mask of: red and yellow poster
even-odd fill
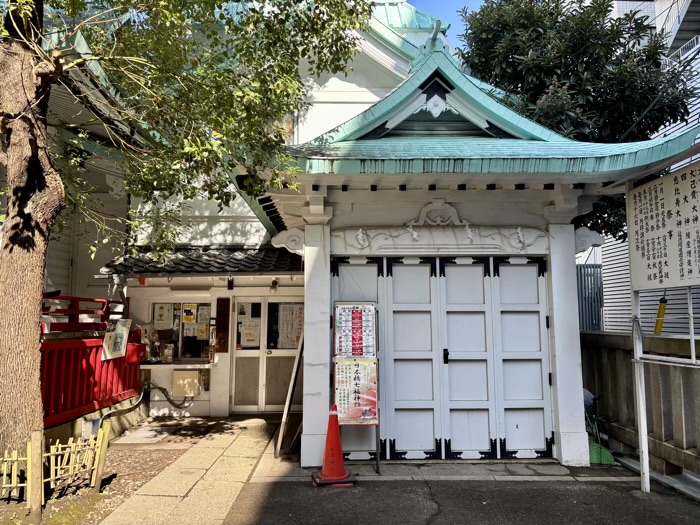
[[[336,304],[335,309],[335,355],[342,357],[376,357],[376,345],[375,308],[374,304]]]
[[[339,424],[344,425],[379,425],[378,403],[377,359],[368,359],[336,358],[335,365],[335,400],[338,410]]]

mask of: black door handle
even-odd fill
[[[449,351],[446,347],[444,350],[443,348],[443,360],[444,364],[448,364],[449,362]]]

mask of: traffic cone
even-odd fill
[[[312,474],[312,479],[314,487],[338,487],[340,488],[351,487],[357,482],[353,475],[345,469],[341,441],[338,417],[337,406],[333,405],[330,414],[326,442],[325,452],[323,464],[321,472]]]

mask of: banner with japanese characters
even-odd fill
[[[335,402],[337,406],[340,425],[379,425],[378,406],[377,359],[357,358],[353,359],[337,358],[335,362]]]
[[[628,192],[626,196],[631,285],[633,290],[660,289],[700,285],[700,162],[645,184]]]
[[[376,316],[374,303],[356,304],[350,304],[336,303],[335,308],[335,356],[344,357],[376,357]]]

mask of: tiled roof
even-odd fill
[[[190,245],[177,247],[172,253],[161,255],[159,259],[154,252],[146,251],[133,255],[119,257],[105,265],[99,272],[108,275],[112,274],[138,276],[143,275],[170,275],[254,273],[258,274],[281,273],[297,273],[302,271],[302,260],[300,256],[291,253],[286,250],[269,247],[250,249],[238,247],[194,247]]]

